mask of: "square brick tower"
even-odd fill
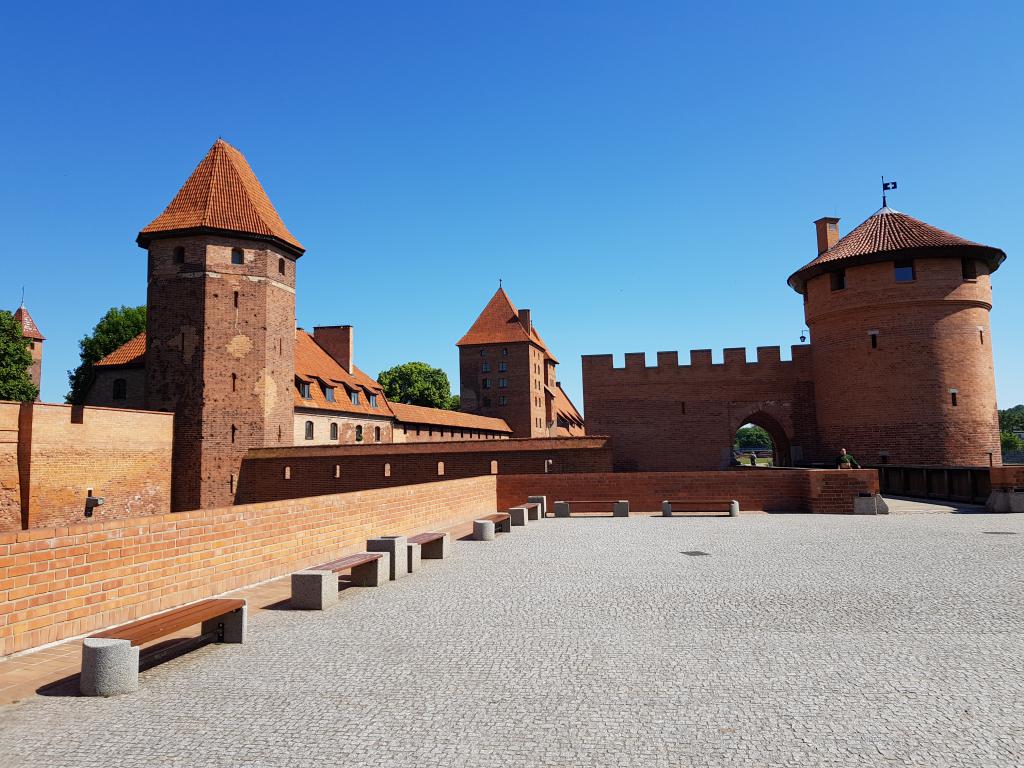
[[[43,345],[45,338],[39,330],[24,304],[14,313],[14,319],[20,323],[23,337],[29,340],[32,362],[29,368],[29,375],[32,382],[37,389],[41,386],[41,372]]]
[[[286,227],[242,154],[223,140],[217,141],[163,213],[139,233],[138,246],[148,249],[148,308],[146,342],[146,407],[176,413],[173,458],[172,509],[177,511],[233,504],[241,459],[249,448],[291,445],[293,432],[293,408],[296,265],[304,249]]]
[[[533,325],[530,310],[516,308],[500,286],[467,333],[457,342],[460,352],[460,409],[465,412],[504,419],[513,431],[513,438],[527,438],[583,434],[582,418],[565,395],[556,379],[557,361]]]

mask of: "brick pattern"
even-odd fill
[[[1002,466],[1000,467],[993,467],[990,471],[990,477],[992,489],[1006,490],[1014,488],[1024,488],[1024,466]]]
[[[490,476],[282,502],[223,508],[8,533],[0,533],[0,656],[96,630],[315,565],[338,555],[364,549],[366,538],[392,533],[412,533],[470,519],[495,510],[495,479]]]
[[[597,473],[553,475],[497,475],[498,507],[502,509],[524,502],[529,495],[548,495],[549,504],[557,500],[630,500],[631,512],[660,512],[662,501],[668,499],[737,499],[742,510],[749,510],[830,514],[853,514],[853,497],[860,492],[878,493],[878,475],[874,470],[737,469],[712,472]]]
[[[85,520],[85,500],[89,491],[106,502],[93,510],[93,520],[118,519],[170,512],[172,432],[172,414],[50,404],[1,402],[0,413],[0,531],[75,523]]]
[[[611,451],[606,438],[549,438],[528,440],[462,441],[354,446],[300,447],[251,451],[243,463],[237,498],[238,503],[262,502],[432,482],[442,479],[466,478],[485,475],[593,472],[609,472],[612,468]]]

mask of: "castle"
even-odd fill
[[[588,433],[611,436],[617,470],[710,470],[728,466],[736,429],[750,422],[770,433],[780,465],[833,465],[840,448],[846,448],[867,465],[999,466],[1001,459],[989,315],[992,305],[990,276],[1005,259],[1005,252],[961,238],[884,206],[841,239],[838,218],[828,217],[815,221],[818,256],[790,276],[789,285],[802,296],[811,343],[792,347],[791,360],[783,361],[779,347],[758,347],[757,361],[747,361],[744,348],[726,349],[721,364],[713,364],[711,350],[691,350],[688,363],[681,365],[676,352],[658,352],[656,366],[648,367],[643,353],[625,355],[625,368],[614,368],[612,355],[583,356],[583,384]]]

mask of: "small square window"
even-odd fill
[[[842,290],[846,288],[845,269],[841,269],[831,273],[830,272],[831,290],[834,291]]]
[[[508,384],[507,379],[505,378],[499,378],[498,387],[501,388],[507,388]]]
[[[506,406],[508,403],[508,398],[505,396],[500,396],[498,402],[499,406]]]
[[[490,372],[491,369],[489,363],[485,361],[481,365],[481,371],[485,373]]]
[[[244,253],[242,249],[234,248],[236,249],[232,249],[231,256],[231,263],[235,265],[240,265],[244,264]]]
[[[481,349],[480,351],[480,355],[481,357],[485,357],[487,356],[487,352],[486,349]]]
[[[962,258],[962,276],[964,280],[976,280],[978,276],[977,264],[973,259],[967,258]]]
[[[503,347],[502,350],[502,356],[507,356],[508,354],[508,349],[507,347]]]
[[[482,380],[482,388],[485,389],[490,389],[491,383],[489,378],[485,378],[483,379]]]
[[[915,270],[913,260],[896,260],[894,263],[895,282],[911,282],[915,280]]]
[[[499,365],[499,371],[502,372],[506,372],[507,370],[507,363],[505,362],[500,362]]]

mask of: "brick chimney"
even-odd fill
[[[343,368],[349,373],[353,373],[354,342],[353,338],[354,330],[350,324],[340,326],[326,326],[314,327],[313,336],[318,345],[322,348]]]
[[[818,256],[835,246],[839,239],[839,228],[838,223],[840,219],[833,217],[822,217],[814,222],[816,228]]]
[[[521,324],[528,334],[532,334],[531,311],[528,309],[518,309],[518,318]]]

